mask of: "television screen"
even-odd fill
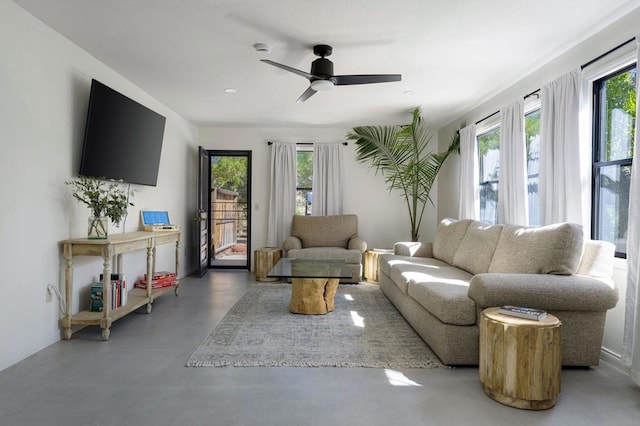
[[[119,180],[129,183],[156,186],[166,118],[101,83],[96,80],[92,81],[79,175]]]

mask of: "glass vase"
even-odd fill
[[[108,235],[108,217],[95,217],[93,216],[88,219],[88,239],[106,239]]]

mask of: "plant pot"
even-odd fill
[[[106,239],[108,235],[108,217],[90,217],[88,220],[88,239]]]

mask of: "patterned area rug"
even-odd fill
[[[335,311],[324,315],[305,315],[293,314],[288,311],[291,288],[290,284],[256,284],[234,305],[221,322],[192,355],[186,365],[192,367],[253,366],[322,367],[424,368],[444,367],[438,359],[386,298],[377,285],[363,283],[356,285],[340,285],[335,298]]]

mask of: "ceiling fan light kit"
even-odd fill
[[[323,91],[331,89],[335,85],[349,85],[391,82],[401,81],[401,74],[381,74],[359,75],[343,75],[335,76],[333,73],[333,63],[325,57],[332,55],[332,46],[321,44],[313,46],[313,53],[320,58],[313,61],[311,67],[311,72],[309,73],[272,61],[264,59],[260,61],[309,79],[310,85],[297,100],[297,102],[304,102],[318,91]]]
[[[328,80],[315,80],[311,82],[310,87],[316,91],[321,91],[328,90],[334,87],[334,83],[332,81]]]

